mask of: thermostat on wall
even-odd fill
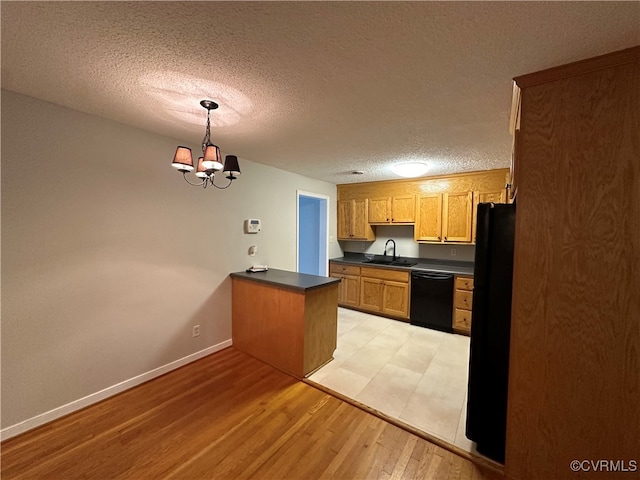
[[[244,223],[245,231],[245,233],[256,234],[254,233],[259,233],[261,230],[261,221],[258,219],[246,219]]]

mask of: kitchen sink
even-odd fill
[[[394,260],[396,261],[388,260],[381,260],[374,259],[370,260],[365,260],[364,263],[375,264],[380,265],[401,266],[410,267],[415,265],[418,263],[407,262],[409,261],[403,260]]]
[[[402,266],[409,267],[417,265],[417,262],[409,262],[405,260],[401,260],[403,261],[395,261],[390,264],[390,265],[397,266]]]
[[[364,263],[368,263],[382,265],[388,265],[392,264],[393,261],[391,260],[377,260],[374,259],[370,260],[365,260]]]

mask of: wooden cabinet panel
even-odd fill
[[[383,280],[387,280],[403,282],[409,282],[409,271],[387,269],[381,268],[361,267],[361,276],[366,277],[377,278]]]
[[[384,281],[383,297],[382,312],[389,314],[404,317],[408,317],[409,309],[409,283],[388,281]]]
[[[384,198],[369,199],[369,223],[389,223],[391,220],[390,214],[391,210],[391,197],[386,197]]]
[[[415,223],[415,196],[411,195],[409,196],[404,196],[377,198],[373,198],[369,199],[369,223]]]
[[[409,314],[409,293],[410,289],[409,282],[410,272],[406,270],[397,270],[386,268],[362,267],[332,262],[329,265],[330,276],[341,279],[338,290],[338,303],[343,306],[352,307],[395,317],[408,318]]]
[[[362,267],[361,272],[361,287],[360,308],[381,313],[395,317],[408,318],[409,314],[409,272],[405,271],[377,268]]]
[[[477,206],[481,203],[506,203],[506,188],[494,191],[476,192],[473,193],[473,206],[472,213],[473,217],[472,234],[473,243],[477,242],[476,241],[477,215]]]
[[[457,276],[455,279],[455,288],[461,290],[473,290],[474,285],[474,281],[473,277],[467,277]]]
[[[374,278],[361,277],[361,286],[360,307],[374,311],[382,311],[384,285],[382,280]]]
[[[453,328],[456,333],[460,333],[468,335],[470,334],[472,315],[472,306],[474,281],[473,277],[456,276],[455,280],[454,301],[453,324]]]
[[[471,242],[472,212],[472,192],[463,192],[461,193],[445,193],[443,203],[443,239],[447,242]]]
[[[360,267],[353,265],[346,265],[333,262],[329,262],[329,268],[330,276],[336,278],[340,278],[341,282],[338,289],[338,305],[354,306],[358,306],[360,301]]]
[[[637,459],[640,418],[639,362],[640,342],[640,259],[640,143],[637,136],[640,129],[640,46],[515,79],[522,90],[522,119],[519,140],[517,199],[508,395],[505,475],[509,478],[585,478],[591,473],[568,473],[568,459],[594,458]],[[638,473],[602,473],[601,478],[638,477]]]
[[[456,308],[454,314],[454,320],[453,327],[455,331],[459,331],[462,333],[469,333],[471,328],[471,311],[463,309]]]
[[[343,275],[341,284],[342,288],[342,303],[345,305],[358,306],[360,302],[360,276]]]
[[[454,304],[456,308],[471,310],[472,306],[472,292],[468,291],[457,290],[455,296]]]
[[[440,242],[442,238],[442,194],[436,194],[434,195],[427,195],[419,197],[418,202],[418,220],[414,229],[416,241],[425,241]]]
[[[351,239],[352,235],[351,227],[352,223],[353,211],[353,203],[352,199],[347,201],[338,201],[337,204],[338,208],[337,213],[337,233],[338,239]]]
[[[337,219],[338,223],[338,230],[337,228],[338,239],[345,240],[365,240],[367,241],[375,239],[375,233],[369,224],[368,219],[368,203],[367,199],[355,199],[353,200],[342,200],[338,201]]]
[[[412,196],[394,197],[392,199],[392,212],[391,219],[392,223],[415,223],[415,213],[416,207],[415,196],[411,195]]]
[[[354,212],[352,229],[353,229],[353,239],[372,240],[376,237],[368,221],[368,213],[367,209],[368,203],[366,199],[364,200],[354,200]]]
[[[471,242],[472,222],[472,192],[463,192],[459,193],[449,193],[420,196],[418,200],[417,215],[417,220],[414,232],[415,240],[419,242]]]
[[[334,273],[336,274],[353,275],[360,276],[360,267],[355,265],[349,265],[341,264],[333,262],[330,262],[330,274],[332,277]]]

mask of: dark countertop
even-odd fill
[[[416,266],[406,267],[399,265],[383,265],[367,263],[364,254],[345,252],[344,257],[334,258],[330,259],[331,262],[379,268],[386,268],[404,270],[423,270],[473,276],[474,272],[474,262],[453,261],[405,257],[400,257],[400,260],[405,260],[409,263],[415,262]],[[382,258],[382,256],[376,255],[375,259]]]
[[[341,279],[299,273],[274,269],[270,269],[264,272],[257,272],[253,273],[245,272],[237,272],[229,274],[233,278],[238,278],[272,285],[293,290],[306,291],[327,286],[335,283],[339,283]]]

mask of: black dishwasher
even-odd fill
[[[410,324],[452,333],[452,322],[454,278],[454,274],[428,271],[412,271],[411,280]]]

